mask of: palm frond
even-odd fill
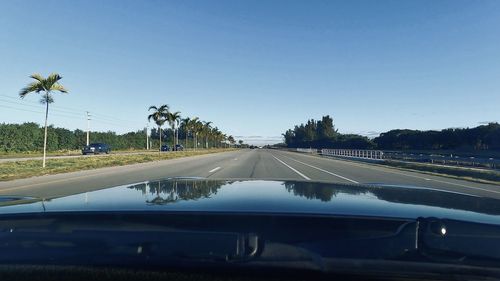
[[[153,105],[149,107],[148,111],[151,111],[152,109],[156,111],[159,109],[155,106]]]
[[[59,83],[57,82],[63,78],[58,74],[56,73],[51,73],[45,80],[47,83],[47,88],[51,88],[53,84]]]
[[[67,89],[63,88],[65,87],[58,83],[55,84],[54,83],[50,89],[52,91],[58,91],[64,93],[68,93]]]
[[[20,90],[19,95],[22,99],[23,98],[28,94],[33,92],[37,92],[43,91],[43,88],[41,82],[31,82],[25,87]]]
[[[148,121],[151,121],[151,119],[154,119],[155,115],[154,113],[147,116]]]
[[[34,79],[40,82],[42,82],[46,79],[43,76],[37,73],[30,75],[30,78]]]
[[[159,126],[163,126],[165,124],[166,120],[164,119],[159,119],[154,122]]]
[[[158,109],[158,111],[164,112],[168,112],[169,108],[169,105],[165,104],[163,105],[161,105]]]
[[[45,78],[41,75],[36,73],[29,76],[36,81],[30,83],[25,87],[20,90],[19,95],[22,99],[28,94],[34,92],[38,93],[43,92],[47,94],[53,91],[58,91],[63,93],[67,93],[68,91],[65,87],[58,83],[58,81],[63,78],[58,74],[54,73]],[[52,97],[49,98],[45,97],[41,99],[45,102],[44,103],[48,102],[50,103],[54,101]]]

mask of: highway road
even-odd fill
[[[317,181],[354,184],[383,184],[425,187],[456,192],[488,197],[500,198],[500,186],[476,183],[413,172],[405,171],[364,163],[353,162],[283,151],[262,149],[246,149],[234,151],[146,163],[53,175],[4,182],[0,182],[0,195],[21,195],[48,198],[52,198],[110,187],[166,178],[171,177],[200,177],[214,179],[244,179]]]

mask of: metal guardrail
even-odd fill
[[[327,156],[344,157],[349,158],[368,159],[377,160],[381,160],[383,159],[384,155],[383,151],[377,150],[369,150],[347,149],[321,149],[321,154]]]
[[[496,158],[489,157],[471,156],[461,156],[450,154],[424,153],[420,153],[408,151],[386,151],[384,155],[384,159],[390,159],[395,160],[417,162],[457,166],[472,167],[481,167],[494,169],[498,169],[500,166],[500,159]]]
[[[473,167],[495,169],[500,168],[500,159],[496,158],[475,156],[477,157],[466,157],[454,155],[446,155],[430,153],[420,153],[408,151],[390,151],[372,150],[350,149],[326,149],[304,148],[296,148],[295,151],[303,153],[319,153],[325,156],[360,159],[375,160],[396,160],[408,162],[416,162],[464,167]]]
[[[296,150],[297,152],[308,153],[317,153],[318,151],[318,149],[308,148],[297,148]]]

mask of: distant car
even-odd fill
[[[178,151],[183,151],[184,149],[184,148],[181,144],[177,144],[176,146],[175,144],[175,149],[173,150]]]
[[[92,154],[99,154],[104,153],[109,154],[111,150],[109,146],[110,145],[108,145],[104,143],[92,143],[87,146],[86,146],[82,149],[82,153],[83,155]]]
[[[161,151],[170,151],[170,147],[167,145],[162,145],[161,147]]]

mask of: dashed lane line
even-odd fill
[[[306,163],[286,156],[283,156],[289,159],[299,163],[307,166],[318,170],[323,172],[334,176],[345,180],[356,184],[359,184],[359,182],[345,177],[337,174],[320,168]]]
[[[284,165],[302,177],[307,180],[311,180],[311,179],[300,172],[287,164],[273,155],[271,156],[274,158],[282,164]]]

